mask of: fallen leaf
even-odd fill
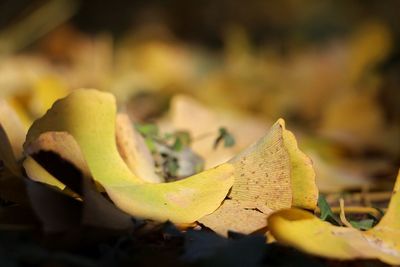
[[[46,232],[61,232],[84,226],[89,226],[112,230],[125,230],[130,228],[134,225],[131,217],[117,208],[100,193],[96,190],[95,186],[88,177],[83,177],[74,165],[64,160],[55,154],[51,154],[52,161],[49,170],[44,169],[40,164],[30,157],[24,162],[24,166],[29,166],[35,170],[34,176],[30,175],[30,179],[37,178],[38,183],[26,182],[31,203],[34,210],[39,219],[42,223],[43,227]],[[75,193],[74,199],[64,189],[67,187]],[[46,158],[41,155],[40,160],[42,164]],[[55,187],[46,186],[49,184]],[[63,189],[64,191],[58,190]]]
[[[324,196],[320,195],[318,199],[318,206],[320,209],[320,216],[321,220],[328,221],[330,221],[338,225],[341,225],[341,223],[339,219],[332,211]]]
[[[4,99],[0,99],[0,123],[5,133],[7,134],[14,156],[18,159],[22,158],[22,146],[25,138],[26,132],[25,128],[22,123],[17,114],[14,110]]]
[[[0,162],[12,173],[17,176],[21,175],[21,169],[19,165],[18,164],[17,160],[14,155],[11,144],[6,133],[1,124],[0,125]]]
[[[377,95],[379,93],[377,85],[370,88],[363,88],[363,90],[352,90],[339,96],[326,107],[322,115],[320,133],[325,136],[345,144],[355,150],[359,150],[363,147],[368,146],[378,147],[382,145],[375,136],[386,136],[385,130],[385,116],[383,108],[380,106]],[[360,120],[361,115],[364,119]]]
[[[25,170],[28,177],[32,180],[38,182],[44,183],[59,188],[60,190],[64,190],[66,186],[61,182],[55,178],[44,168],[31,157],[29,156],[23,161],[23,166]]]
[[[359,229],[360,230],[367,230],[372,228],[374,224],[374,220],[372,219],[363,219],[365,220],[355,221],[350,221],[351,225],[355,228]]]
[[[227,161],[257,140],[262,137],[267,129],[268,123],[259,119],[254,118],[254,116],[248,116],[216,110],[210,108],[191,97],[184,95],[177,95],[172,99],[171,104],[170,113],[172,125],[174,129],[181,130],[189,132],[192,138],[192,142],[191,149],[205,159],[205,169],[210,168]],[[214,145],[215,141],[218,137],[219,127],[226,127],[235,139],[235,145],[231,147],[227,147],[221,146],[214,150]]]
[[[29,130],[24,147],[26,148],[43,133],[48,131],[67,132],[73,137],[79,146],[94,179],[103,186],[111,199],[122,210],[134,216],[161,221],[170,220],[176,223],[190,223],[216,210],[227,194],[233,183],[233,164],[224,164],[215,168],[176,182],[154,184],[146,182],[132,173],[121,157],[117,149],[115,131],[116,106],[114,97],[110,94],[88,89],[81,89],[75,91],[65,98],[56,102],[50,110],[41,118],[35,122]]]
[[[396,265],[400,265],[400,195],[398,192],[400,188],[400,173],[399,173],[387,212],[376,226],[366,231],[362,231],[352,228],[334,226],[327,222],[322,221],[308,212],[298,209],[287,209],[275,212],[268,219],[268,226],[270,231],[277,241],[297,248],[308,253],[320,256],[344,260],[356,259],[360,258],[367,259],[378,259],[389,264]]]
[[[247,208],[252,207],[251,203],[247,205],[239,201],[235,200],[226,199],[218,209],[211,214],[204,217],[199,220],[199,222],[210,228],[215,232],[221,235],[226,236],[229,230],[245,234],[249,234],[257,230],[265,227],[268,215],[274,211],[265,207],[263,212],[255,208]]]
[[[68,89],[66,84],[60,79],[57,76],[45,75],[37,80],[33,85],[31,96],[29,103],[29,108],[34,118],[41,116],[47,111],[56,100],[66,96],[70,90]]]
[[[296,139],[293,133],[285,129],[285,121],[281,119],[277,122],[282,125],[283,130],[282,134],[285,147],[289,155],[290,163],[290,171],[291,187],[293,195],[292,205],[296,207],[313,210],[317,206],[318,193],[318,189],[316,185],[315,176],[315,172],[311,161],[309,157],[301,151],[298,147]]]
[[[118,114],[116,120],[116,139],[118,151],[122,158],[129,168],[136,176],[140,177],[149,182],[161,182],[161,178],[155,174],[154,161],[151,156],[150,152],[147,148],[142,137],[135,130],[131,124],[131,122],[126,114]],[[90,177],[91,175],[89,168],[84,158],[79,146],[73,137],[67,132],[58,132],[50,131],[41,134],[36,140],[32,141],[30,145],[25,147],[25,153],[32,155],[41,151],[51,151],[59,155],[64,159],[74,164],[85,176]]]
[[[297,144],[293,134],[285,129],[284,121],[280,119],[274,124],[269,132],[255,144],[245,150],[229,161],[235,168],[235,182],[227,198],[217,211],[200,219],[199,222],[212,229],[222,235],[226,235],[229,230],[248,234],[266,226],[266,219],[272,211],[295,206],[311,209],[316,207],[318,192],[315,182],[315,176],[309,159],[297,148]]]
[[[18,203],[22,203],[26,204],[28,200],[23,180],[22,179],[22,170],[15,157],[12,148],[12,146],[5,131],[0,122],[0,162],[4,167],[4,169],[0,170],[0,197],[1,199]]]
[[[291,173],[290,156],[285,145],[283,134],[284,129],[284,125],[280,119],[272,128],[267,135],[262,138],[255,144],[251,146],[239,154],[229,161],[235,165],[235,182],[229,195],[233,200],[246,201],[252,206],[247,208],[256,208],[262,211],[267,207],[274,210],[292,206]]]
[[[62,232],[79,226],[80,224],[82,202],[67,195],[59,191],[39,183],[26,179],[26,186],[32,208],[37,216],[43,227],[43,230],[47,232]]]
[[[3,166],[0,170],[0,196],[3,200],[15,202],[21,204],[27,204],[28,200],[22,174],[22,169],[15,157],[10,141],[7,134],[3,128],[2,124],[0,122],[0,162]]]
[[[119,153],[129,168],[136,176],[140,177],[148,182],[153,182],[158,183],[163,181],[162,177],[158,176],[156,173],[154,160],[150,152],[145,143],[144,139],[135,129],[131,121],[127,115],[121,113],[117,115],[116,122],[116,139]]]
[[[68,133],[64,131],[58,132],[54,131],[51,131],[40,134],[38,138],[31,142],[29,146],[25,146],[24,152],[28,155],[33,155],[42,151],[50,151],[55,153],[61,156],[65,160],[71,163],[81,171],[85,176],[89,177],[91,176],[89,168],[84,158],[79,146],[73,137]],[[28,168],[34,165],[29,162],[24,164],[26,164]],[[36,171],[34,168],[31,168],[31,174]],[[26,160],[30,161],[29,159]]]

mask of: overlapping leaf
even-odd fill
[[[308,253],[330,258],[341,259],[350,259],[363,258],[372,259],[377,258],[389,264],[397,265],[400,264],[400,196],[399,192],[400,188],[400,174],[399,174],[394,188],[393,193],[387,212],[378,224],[369,230],[363,232],[353,228],[338,227],[334,226],[327,222],[322,221],[308,212],[297,209],[289,209],[278,211],[270,216],[268,219],[269,228],[272,234],[278,241],[295,247]]]
[[[224,198],[233,183],[233,168],[231,164],[225,164],[180,181],[171,183],[151,184],[133,174],[120,156],[115,139],[115,129],[116,107],[114,97],[110,94],[88,89],[81,89],[74,92],[67,97],[55,103],[51,109],[40,119],[33,124],[28,133],[25,145],[26,149],[44,133],[49,131],[62,132],[68,132],[76,141],[84,157],[93,178],[104,187],[109,196],[117,206],[129,214],[140,217],[157,220],[170,220],[177,223],[190,223],[215,210]]]
[[[229,161],[235,168],[235,181],[228,197],[217,211],[201,219],[200,222],[221,234],[226,235],[228,230],[246,233],[250,233],[266,226],[266,219],[272,211],[295,206],[313,210],[317,204],[318,190],[315,184],[315,175],[310,161],[297,147],[297,143],[292,133],[286,130],[284,121],[280,119],[274,124],[269,133],[253,145]]]

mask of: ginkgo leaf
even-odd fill
[[[63,232],[74,229],[80,226],[86,226],[99,227],[103,229],[107,229],[124,230],[129,229],[133,226],[131,217],[117,208],[100,193],[95,188],[91,180],[84,177],[69,177],[66,182],[66,186],[80,193],[73,198],[64,191],[57,190],[39,183],[25,180],[27,190],[31,205],[36,215],[41,222],[44,232]],[[47,172],[45,177],[54,181],[59,181],[51,174]],[[43,183],[43,180],[38,181]]]
[[[315,172],[312,166],[312,163],[309,157],[304,154],[298,147],[296,139],[293,133],[285,129],[285,123],[283,119],[281,119],[277,122],[283,126],[283,132],[282,132],[284,144],[286,149],[289,154],[290,164],[290,173],[291,185],[293,197],[292,204],[293,206],[312,210],[316,207],[318,196],[318,190],[316,186],[315,176]]]
[[[229,161],[235,166],[235,181],[229,196],[233,199],[241,201],[247,201],[252,206],[247,208],[256,208],[261,210],[266,206],[274,210],[282,208],[290,207],[292,203],[292,195],[290,174],[290,159],[289,154],[285,148],[283,133],[284,126],[279,120],[272,128],[269,133],[256,143],[239,154]]]
[[[255,144],[245,150],[229,161],[235,168],[235,181],[228,197],[217,211],[200,219],[199,222],[225,236],[229,230],[245,233],[250,233],[266,226],[266,219],[272,211],[294,206],[298,206],[309,209],[315,209],[317,201],[318,190],[315,184],[315,176],[309,159],[297,148],[297,144],[293,134],[285,129],[284,121],[280,119],[274,124],[269,132]],[[232,214],[236,214],[239,219],[232,222]]]
[[[118,114],[116,118],[116,139],[118,151],[124,161],[132,172],[137,176],[149,182],[160,182],[161,178],[155,174],[154,160],[152,158],[150,153],[145,144],[143,139],[132,126],[128,117],[124,114]],[[89,168],[84,158],[79,146],[73,137],[67,132],[61,132],[50,131],[41,134],[36,140],[32,141],[30,145],[25,147],[25,153],[32,155],[42,150],[47,151],[51,151],[59,155],[64,159],[74,164],[85,176],[89,177],[91,176]]]
[[[58,99],[67,95],[70,90],[68,88],[66,83],[56,75],[48,73],[45,74],[40,72],[35,74],[27,84],[24,83],[19,86],[22,88],[26,88],[20,90],[15,88],[11,91],[4,94],[5,100],[1,100],[0,102],[6,102],[12,109],[14,114],[12,120],[16,116],[18,119],[18,124],[21,124],[23,128],[25,136],[27,130],[30,126],[35,118],[44,114],[49,107]],[[8,113],[1,112],[0,120],[2,116],[7,116]],[[39,66],[30,66],[29,70]],[[32,73],[28,74],[32,76]],[[22,150],[21,146],[20,150]]]
[[[400,175],[399,174],[387,212],[376,226],[366,231],[361,231],[354,228],[350,228],[334,226],[327,222],[322,221],[308,212],[298,209],[287,209],[276,212],[269,216],[268,221],[268,227],[275,239],[279,242],[290,245],[309,253],[320,256],[345,260],[360,258],[365,258],[372,259],[376,258],[389,264],[397,265],[400,264],[400,195],[398,191],[400,187]]]
[[[240,201],[227,199],[223,202],[222,206],[215,211],[211,214],[200,219],[199,222],[210,228],[215,232],[225,236],[227,235],[229,230],[240,233],[249,234],[257,230],[265,227],[268,215],[274,211],[265,207],[262,213],[257,208],[247,208],[253,205],[245,205],[247,204]]]
[[[115,133],[116,107],[115,98],[110,94],[88,89],[81,89],[75,91],[65,98],[56,102],[46,114],[35,122],[29,130],[24,147],[26,148],[43,133],[50,131],[67,132],[75,139],[94,179],[103,186],[111,199],[122,210],[134,216],[161,221],[170,220],[176,223],[190,223],[216,210],[227,194],[233,183],[233,164],[224,164],[186,179],[171,183],[163,183],[155,184],[149,183],[133,174],[121,157],[117,149]]]
[[[13,174],[17,176],[21,174],[21,171],[19,166],[18,165],[17,160],[14,155],[12,148],[12,146],[8,138],[7,134],[3,128],[2,124],[0,122],[0,162],[2,162],[7,169]]]
[[[3,99],[0,99],[0,123],[8,137],[9,141],[11,145],[14,156],[19,160],[22,156],[22,147],[26,134],[26,130],[14,109]]]
[[[66,84],[62,80],[55,76],[48,75],[43,77],[42,77],[35,82],[32,89],[31,97],[29,105],[32,113],[36,116],[40,116],[44,114],[51,106],[56,100],[66,96],[69,91]]]
[[[0,173],[0,198],[3,200],[10,201],[16,203],[23,204],[27,204],[28,200],[24,183],[22,176],[22,169],[14,154],[13,147],[9,139],[8,135],[3,127],[2,123],[0,121],[0,166],[1,164]]]
[[[149,149],[147,147],[143,137],[136,131],[128,115],[121,113],[117,115],[116,122],[116,139],[119,152],[124,161],[133,173],[137,176],[149,182],[163,182],[162,178],[156,174],[154,159],[153,159]]]
[[[55,153],[65,160],[71,163],[81,171],[83,175],[89,177],[91,176],[89,168],[84,158],[79,146],[73,137],[69,133],[64,131],[62,132],[49,131],[41,134],[37,139],[31,142],[29,146],[25,146],[24,152],[28,155],[33,155],[42,151],[50,151]],[[31,170],[35,173],[35,168]],[[26,163],[29,165],[31,163]]]
[[[34,181],[43,183],[54,186],[60,189],[60,190],[64,190],[66,186],[61,182],[55,178],[51,174],[32,158],[32,157],[28,156],[23,162],[23,166],[29,178]]]

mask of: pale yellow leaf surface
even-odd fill
[[[191,148],[197,153],[205,159],[205,167],[210,168],[227,161],[263,136],[269,126],[266,122],[256,118],[242,114],[232,113],[211,108],[191,97],[184,95],[177,95],[172,98],[170,113],[172,125],[174,129],[188,131],[193,138],[193,142]],[[215,140],[218,136],[218,131],[219,127],[225,127],[235,137],[235,145],[229,148],[220,146],[216,149],[213,148]]]
[[[279,242],[293,246],[308,253],[320,256],[344,260],[348,260],[361,258],[366,259],[379,259],[386,263],[396,265],[400,264],[400,203],[400,199],[398,191],[400,184],[400,176],[399,174],[395,187],[394,192],[387,211],[380,222],[373,228],[365,232],[352,228],[334,226],[327,222],[323,221],[309,213],[295,208],[278,211],[268,217],[268,227],[275,239]]]
[[[280,119],[274,124],[269,132],[256,143],[228,161],[235,166],[235,181],[228,197],[232,200],[226,200],[217,211],[199,220],[199,222],[225,236],[229,230],[251,233],[266,226],[266,219],[261,226],[258,222],[260,217],[266,218],[272,211],[297,206],[308,209],[315,209],[318,195],[318,190],[315,183],[315,175],[310,161],[298,148],[293,134],[285,129],[284,121]],[[246,216],[246,220],[231,221],[230,215],[234,212]],[[239,205],[231,205],[232,201],[236,201]]]
[[[247,208],[254,205],[246,205],[246,202],[239,201],[235,200],[227,199],[223,202],[222,206],[210,215],[206,216],[199,221],[207,226],[212,228],[212,230],[222,235],[226,235],[228,230],[236,232],[245,234],[249,234],[253,232],[258,229],[264,228],[266,226],[266,222],[268,215],[274,211],[268,208],[269,207],[264,207],[263,212],[260,211],[253,208]]]
[[[269,133],[255,144],[233,158],[229,161],[235,165],[235,181],[229,196],[233,199],[241,201],[247,201],[252,206],[247,208],[258,208],[266,205],[275,210],[290,207],[292,203],[292,195],[290,174],[290,161],[289,154],[285,148],[282,134],[284,126],[279,122],[272,127]]]
[[[68,96],[56,102],[48,112],[34,123],[28,132],[27,138],[24,147],[29,147],[42,133],[50,131],[67,132],[73,137],[79,146],[85,160],[94,179],[103,186],[113,202],[124,211],[134,216],[161,221],[169,220],[176,223],[189,223],[193,222],[217,209],[227,194],[233,183],[233,164],[225,164],[190,177],[186,179],[171,183],[149,183],[133,174],[121,157],[117,149],[115,128],[116,118],[116,106],[115,99],[111,94],[89,89],[80,89],[75,91]]]

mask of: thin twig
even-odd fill
[[[344,199],[342,198],[341,197],[339,201],[340,205],[340,219],[342,223],[346,226],[350,228],[354,228],[352,224],[348,221],[345,215],[344,203]]]

